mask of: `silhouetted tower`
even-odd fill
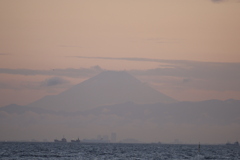
[[[117,138],[116,133],[111,133],[111,141],[112,143],[116,143]]]

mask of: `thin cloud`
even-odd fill
[[[179,77],[186,78],[184,77],[191,78],[205,79],[220,80],[240,80],[240,73],[238,72],[240,69],[240,63],[223,63],[205,62],[207,63],[201,62],[203,63],[197,62],[199,63],[182,63],[181,65],[177,64],[171,63],[172,67],[168,67],[164,68],[161,67],[153,69],[145,70],[146,71],[138,70],[133,71],[131,72],[135,74],[138,75],[161,76],[168,76]]]
[[[158,59],[145,58],[131,57],[119,57],[121,58],[117,57],[95,57],[79,56],[69,56],[75,58],[91,59],[96,59],[111,60],[117,60],[132,61],[150,62],[154,62],[167,63],[173,63],[177,64],[190,63],[195,63],[199,61],[195,61],[181,60],[174,60]]]
[[[77,58],[94,59],[115,60],[133,61],[144,62],[158,62],[160,63],[160,67],[152,69],[146,70],[132,70],[131,72],[137,75],[147,75],[168,76],[188,78],[190,77],[195,78],[220,80],[218,79],[227,80],[240,80],[240,63],[234,63],[212,62],[202,62],[198,61],[176,60],[169,60],[159,59],[139,58],[133,57],[129,58],[125,57],[118,58],[112,57],[90,57],[76,56]]]
[[[48,87],[60,85],[64,84],[69,83],[69,81],[64,79],[60,77],[52,77],[50,78],[49,78],[45,80],[41,83],[41,86],[46,87]]]
[[[226,0],[211,0],[212,2],[217,3],[225,1]]]
[[[122,57],[118,58],[112,57],[85,57],[77,56],[77,58],[95,59],[114,60],[126,61],[145,62],[159,62],[159,67],[151,69],[145,70],[129,70],[130,73],[136,76],[145,77],[144,79],[150,80],[152,82],[154,81],[149,77],[155,77],[160,84],[165,84],[163,85],[171,87],[175,86],[178,87],[199,88],[197,89],[211,90],[224,91],[229,90],[236,91],[240,91],[239,80],[240,82],[240,63],[232,63],[210,62],[191,61],[181,60],[172,60],[156,59],[142,58],[130,57],[132,58]],[[163,80],[171,78],[169,80]]]
[[[171,63],[171,67],[165,67],[167,68],[160,67],[152,69],[146,70],[131,70],[130,73],[136,76],[155,77],[159,80],[158,84],[164,84],[168,86],[172,86],[188,88],[195,88],[207,90],[227,91],[228,90],[236,91],[240,91],[239,80],[240,82],[240,72],[239,74],[240,67],[240,63],[223,63],[205,62],[201,62],[193,63],[187,62],[179,64]]]
[[[40,75],[57,76],[75,77],[89,77],[97,74],[103,71],[100,66],[93,66],[95,67],[85,68],[76,69],[72,68],[60,69],[42,70],[23,69],[14,69],[4,68],[0,68],[0,74],[9,74],[22,75],[29,76]]]
[[[23,81],[19,81],[15,80],[17,81],[8,81],[10,82],[4,81],[0,81],[0,89],[8,89],[18,91],[28,89],[34,90],[38,90],[40,89],[39,86],[39,82]]]
[[[240,0],[210,0],[214,3],[218,3],[230,1],[228,2],[238,2],[239,4]]]
[[[128,72],[137,77],[144,79],[148,82],[161,84],[162,86],[169,87],[194,88],[207,90],[226,91],[240,91],[239,80],[240,82],[240,63],[231,63],[209,62],[190,61],[182,60],[175,60],[153,59],[145,58],[129,57],[131,58],[125,57],[116,58],[114,57],[89,57],[75,56],[74,58],[96,59],[113,60],[125,61],[142,62],[150,62],[159,63],[159,67],[151,69],[145,70],[128,70]],[[56,77],[87,78],[92,77],[105,70],[98,66],[77,69],[71,68],[62,69],[42,70],[16,69],[0,68],[0,73],[32,76],[35,75],[44,75]],[[3,88],[8,86],[2,85]]]

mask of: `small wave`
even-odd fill
[[[190,159],[193,160],[203,160],[204,158],[204,156],[202,155],[197,155],[194,157]]]

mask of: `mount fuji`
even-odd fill
[[[46,96],[28,105],[28,107],[34,107],[52,110],[57,111],[82,111],[95,108],[100,106],[118,104],[126,102],[133,102],[139,104],[167,103],[177,102],[174,99],[152,88],[146,84],[142,82],[128,73],[124,71],[105,71],[89,79],[84,81],[57,95]]]

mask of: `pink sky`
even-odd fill
[[[204,68],[204,62],[209,62],[205,70],[212,69],[208,74],[203,73],[201,77],[193,76],[189,73],[186,77],[173,75],[155,76],[143,76],[135,75],[141,80],[148,83],[156,89],[178,100],[186,100],[193,101],[211,99],[226,99],[231,98],[240,99],[240,90],[236,87],[239,83],[239,73],[235,73],[240,62],[240,4],[238,0],[224,0],[217,2],[209,0],[147,0],[100,0],[73,0],[69,1],[55,0],[43,0],[39,1],[25,0],[18,1],[10,0],[0,0],[0,69],[11,69],[18,74],[0,70],[0,86],[1,106],[13,103],[22,104],[27,104],[48,94],[56,94],[94,75],[74,77],[63,75],[48,74],[26,75],[16,69],[37,70],[51,70],[71,68],[75,69],[84,68],[88,69],[97,65],[103,69],[118,70],[145,70],[163,67],[161,62],[94,58],[96,59],[79,58],[79,57],[142,58],[146,59],[199,61],[203,63],[196,66],[197,70]],[[59,77],[65,82],[55,86],[45,87],[39,85],[55,76]],[[177,70],[179,66],[178,61],[165,63],[174,66]],[[218,70],[216,78],[208,79],[208,75],[215,74],[214,70]],[[181,67],[193,67],[193,65],[185,66],[185,63],[181,63]],[[227,62],[220,65],[212,62]],[[219,70],[223,71],[222,78]],[[230,78],[225,79],[226,75]]]

